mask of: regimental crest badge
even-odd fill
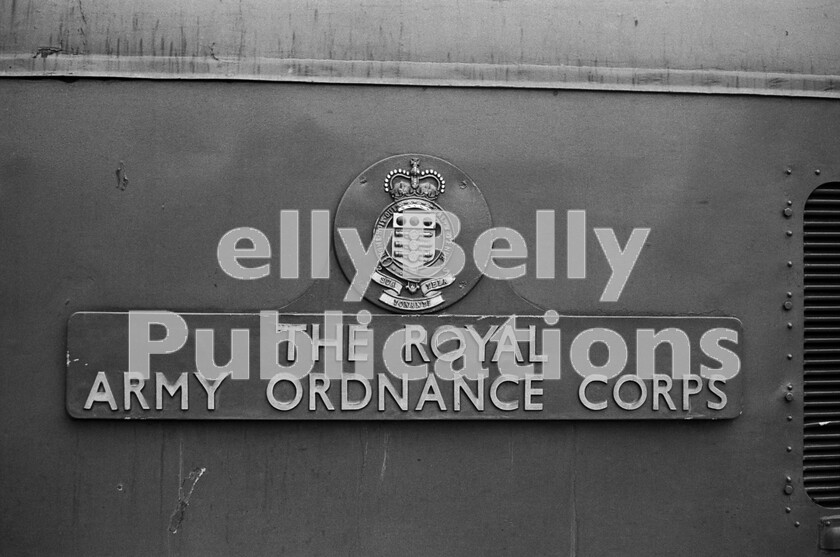
[[[403,155],[383,160],[367,169],[350,185],[336,213],[336,228],[354,225],[361,232],[365,228],[370,231],[367,239],[376,250],[379,260],[364,297],[379,305],[398,312],[421,313],[440,310],[463,297],[481,276],[471,261],[467,261],[456,240],[473,237],[490,227],[490,217],[483,197],[474,182],[461,171],[444,160],[426,155]],[[345,273],[351,281],[356,270],[341,243],[336,241],[337,255]],[[358,222],[365,215],[370,215],[378,200],[387,202],[383,209],[381,204],[371,228]],[[378,193],[371,187],[372,183],[379,183]]]
[[[381,212],[375,224],[373,241],[377,243],[377,253],[381,254],[378,268],[372,277],[373,281],[387,288],[378,298],[382,302],[396,309],[411,311],[431,309],[444,303],[445,299],[442,291],[455,281],[455,276],[447,266],[453,249],[454,233],[453,219],[434,201],[445,192],[446,181],[439,173],[432,169],[420,169],[420,158],[412,157],[409,171],[401,169],[391,170],[384,179],[384,189],[394,201]]]

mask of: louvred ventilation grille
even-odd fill
[[[827,507],[840,507],[840,183],[831,183],[818,187],[805,203],[804,220],[804,311],[805,318],[804,341],[804,441],[803,470],[806,491],[815,502]]]

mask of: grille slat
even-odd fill
[[[830,407],[816,407],[810,406],[805,411],[805,416],[816,417],[821,418],[815,421],[823,422],[828,421],[833,421],[837,418],[840,418],[840,412]]]
[[[803,456],[803,460],[806,462],[818,460],[831,460],[833,463],[836,459],[836,453],[832,451],[832,452],[813,454],[807,454],[807,453]]]
[[[803,354],[804,384],[803,477],[806,491],[816,503],[830,507],[840,507],[840,184],[832,183],[816,188],[807,201],[804,210],[804,346]]]
[[[811,386],[836,387],[840,387],[840,379],[812,379],[810,380],[805,380],[805,386]],[[806,395],[809,394],[806,390]]]
[[[840,485],[833,486],[821,485],[807,485],[811,482],[806,481],[806,488],[809,493],[827,493],[825,492],[834,493],[838,493],[838,497],[840,497]]]
[[[814,464],[806,465],[803,468],[807,475],[808,472],[814,473],[815,476],[818,473],[828,471],[832,471],[836,470],[836,466],[833,464],[826,465]]]

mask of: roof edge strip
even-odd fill
[[[28,54],[0,55],[0,78],[106,78],[172,80],[225,80],[304,83],[452,87],[476,87],[707,94],[723,94],[840,99],[840,76],[775,72],[758,72],[703,69],[631,68],[599,66],[456,63],[428,62],[258,58],[246,60],[216,57],[71,55],[58,52],[45,52],[34,55]]]

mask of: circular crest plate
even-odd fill
[[[465,296],[480,279],[481,273],[472,258],[472,248],[478,235],[492,227],[489,209],[477,185],[460,169],[441,158],[420,154],[405,154],[386,158],[365,169],[348,187],[335,214],[334,247],[342,270],[350,283],[363,263],[354,261],[339,233],[339,229],[356,229],[365,249],[374,249],[377,260],[376,269],[369,281],[364,279],[366,299],[393,312],[415,314],[435,312],[450,306]]]

